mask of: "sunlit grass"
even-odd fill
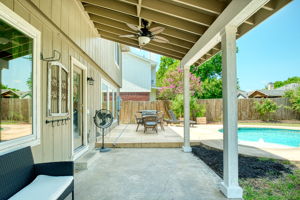
[[[244,194],[243,198],[246,200],[300,200],[300,169],[295,169],[293,174],[285,174],[278,178],[273,179],[267,178],[240,179],[240,184],[244,190]]]

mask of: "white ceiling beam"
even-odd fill
[[[219,43],[221,39],[221,35],[223,31],[226,26],[230,25],[238,27],[241,24],[254,13],[266,4],[269,0],[232,0],[231,2],[221,14],[215,21],[201,37],[184,57],[182,60],[182,64],[184,67],[188,67],[198,60]]]

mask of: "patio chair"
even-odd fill
[[[156,114],[158,114],[158,125],[159,123],[161,128],[164,132],[165,130],[163,125],[164,121],[164,113],[160,111]]]
[[[166,125],[173,124],[177,124],[184,123],[184,120],[178,120],[175,115],[173,111],[172,110],[168,110],[169,116],[170,114],[171,119],[164,119],[164,121],[168,124]],[[192,126],[196,124],[196,122],[192,120],[190,120],[190,125],[192,125]]]
[[[155,130],[157,134],[158,130],[157,129],[158,122],[158,119],[156,115],[147,115],[149,116],[144,116],[143,119],[144,129],[144,133],[146,132],[148,128],[152,128],[152,130]]]
[[[143,125],[143,120],[141,115],[140,117],[136,114],[135,113],[135,117],[137,125],[136,132],[137,132],[140,125]]]
[[[142,112],[142,116],[153,115],[157,115],[157,111],[155,110],[143,110]]]

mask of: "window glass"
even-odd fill
[[[113,99],[114,103],[114,117],[116,120],[117,116],[117,93],[118,92],[114,91],[114,101]]]
[[[58,113],[59,111],[59,78],[59,66],[55,65],[52,65],[51,68],[51,113]]]
[[[62,69],[61,72],[61,112],[64,113],[68,113],[68,87],[69,89],[68,82],[68,72],[66,70]]]
[[[48,103],[49,115],[52,116],[63,116],[68,115],[68,109],[69,91],[69,87],[68,83],[69,77],[69,73],[61,63],[56,61],[54,62],[50,62],[48,63],[49,67],[48,74],[49,74],[48,85],[48,92],[49,90],[48,97]]]
[[[109,110],[112,114],[113,112],[113,94],[111,89],[109,89]]]
[[[104,83],[102,83],[102,101],[101,99],[102,104],[101,108],[103,109],[107,109],[108,108],[107,101],[108,90],[108,86]]]
[[[33,39],[18,30],[0,19],[0,93],[0,143],[33,134],[32,127],[32,85],[34,80],[32,79],[33,63],[32,57],[33,55]]]
[[[119,67],[120,65],[120,47],[118,43],[115,43],[115,48],[114,52],[115,56],[113,57],[115,57],[115,61],[118,65]]]

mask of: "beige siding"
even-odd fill
[[[95,110],[100,108],[100,79],[104,78],[118,88],[121,84],[121,71],[116,66],[114,62],[114,43],[103,39],[99,39],[96,32],[89,23],[76,0],[0,0],[3,3],[34,26],[41,31],[42,37],[42,52],[45,57],[50,57],[54,49],[62,53],[61,61],[63,65],[70,69],[71,60],[71,56],[75,58],[88,67],[87,74],[96,80],[93,86],[88,85],[88,109],[90,114],[88,114],[87,128],[88,136],[91,146],[93,142],[95,128],[92,121],[92,116]],[[47,117],[47,62],[41,60],[41,71],[42,75],[41,90],[42,97],[41,108],[42,112],[41,121],[42,128],[41,133],[41,145],[33,147],[34,157],[37,162],[41,162],[65,160],[71,159],[72,150],[71,149],[71,138],[70,121],[65,125],[52,127],[52,124],[45,125],[45,119],[56,119],[52,117]]]

